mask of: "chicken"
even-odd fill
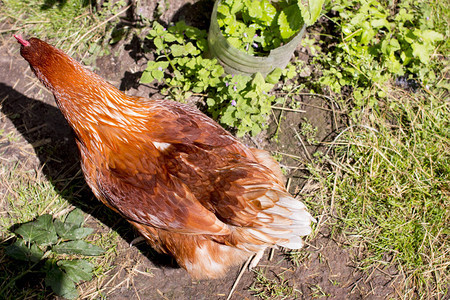
[[[132,224],[155,250],[173,256],[179,265],[188,271],[194,279],[217,278],[224,275],[229,267],[241,263],[256,254],[255,265],[265,249],[279,246],[290,249],[300,249],[303,244],[301,237],[310,234],[313,219],[303,203],[293,198],[285,189],[283,175],[277,162],[265,151],[247,147],[206,115],[188,105],[168,100],[154,100],[126,95],[58,49],[36,38],[27,39],[14,35],[21,45],[20,52],[38,78],[54,95],[58,106],[75,132],[85,179],[97,198]]]

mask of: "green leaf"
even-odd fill
[[[52,219],[52,215],[46,214],[39,217],[34,221],[21,225],[17,230],[16,228],[15,233],[21,235],[25,241],[31,242],[35,242],[41,245],[48,245],[55,244],[58,238],[56,232]]]
[[[310,19],[308,20],[307,25],[311,25],[315,23],[319,17],[322,10],[323,5],[325,1],[326,0],[309,0],[309,7]],[[298,3],[301,3],[301,1],[298,1]]]
[[[75,299],[79,296],[74,282],[69,276],[56,266],[54,266],[46,273],[45,284],[51,287],[54,292],[58,295],[68,299]]]
[[[156,69],[151,72],[152,77],[158,81],[162,81],[162,80],[164,77],[164,72],[158,69]]]
[[[151,72],[149,71],[144,71],[141,77],[140,82],[145,84],[147,83],[151,83],[155,78],[153,77]]]
[[[26,244],[23,240],[17,240],[15,243],[6,247],[5,252],[7,255],[15,259],[23,261],[27,261],[36,262],[42,259],[43,255],[44,255],[43,251],[38,248],[37,245],[34,244],[33,243],[29,249]]]
[[[221,118],[221,122],[230,126],[234,126],[234,122],[236,121],[235,116],[234,118],[233,114],[236,110],[236,108],[232,106],[228,106],[225,112]]]
[[[442,34],[432,30],[424,30],[421,34],[422,39],[427,43],[433,43],[437,41],[441,41],[445,38],[444,37]]]
[[[255,123],[252,124],[252,126],[251,131],[253,136],[255,136],[261,132],[261,128],[259,124],[255,122]]]
[[[59,220],[55,220],[54,224],[55,226],[56,232],[58,236],[64,239],[73,240],[81,239],[92,233],[94,229],[90,228],[79,227],[79,225],[75,225],[70,223],[67,223],[67,218],[65,223],[63,223]]]
[[[265,82],[264,78],[260,72],[259,72],[255,74],[252,80],[252,85],[263,85]]]
[[[164,40],[162,38],[158,37],[157,37],[153,39],[153,42],[155,46],[158,49],[156,50],[162,51],[160,50],[164,49]]]
[[[171,54],[175,57],[184,56],[190,54],[188,53],[187,53],[184,46],[177,44],[175,44],[170,46]]]
[[[68,276],[76,283],[80,281],[87,281],[92,279],[92,272],[94,268],[92,264],[85,260],[61,260],[56,264],[61,267]]]
[[[430,58],[430,54],[431,54],[426,45],[419,43],[412,43],[411,47],[412,47],[414,56],[419,58],[422,63],[426,64],[428,63]]]
[[[232,14],[236,14],[238,12],[244,7],[244,4],[240,1],[233,1],[233,4],[232,4],[230,13]]]
[[[202,39],[204,39],[204,41],[207,37],[207,33],[205,30],[201,30],[195,27],[190,26],[186,26],[185,33],[188,38],[193,39],[198,41]]]
[[[273,84],[274,84],[278,83],[283,72],[281,68],[276,68],[270,73],[266,76],[266,82]]]
[[[174,42],[178,39],[177,38],[174,34],[169,33],[165,33],[164,36],[164,41],[169,43]]]
[[[105,252],[104,251],[103,249],[97,246],[82,240],[79,240],[75,241],[70,241],[62,243],[53,247],[52,250],[58,253],[73,254],[77,254],[89,256],[95,256],[100,255]]]
[[[84,214],[81,209],[77,209],[79,208],[75,209],[68,214],[64,222],[64,223],[68,224],[72,224],[74,226],[81,227],[84,221]]]
[[[262,22],[263,20],[264,25],[269,26],[270,26],[277,13],[277,11],[275,7],[269,2],[271,1],[263,0],[261,2],[261,9],[263,13],[261,19]]]
[[[324,0],[309,0],[307,6],[302,3],[303,2],[298,0],[297,5],[301,13],[300,14],[301,18],[303,18],[303,22],[307,24],[309,26],[315,23],[319,17],[324,3]]]
[[[184,46],[184,51],[188,54],[192,56],[195,56],[200,54],[200,51],[190,42],[188,43]]]
[[[209,107],[211,107],[215,105],[215,100],[211,98],[207,98],[206,102]]]
[[[361,35],[361,39],[360,40],[363,45],[368,45],[373,39],[375,35],[375,31],[374,30],[370,28],[370,29],[363,30]]]
[[[247,7],[249,16],[254,19],[261,19],[262,17],[262,10],[261,8],[260,1],[251,1],[248,5]]]
[[[370,21],[371,26],[375,28],[382,27],[387,27],[385,28],[390,29],[390,24],[385,17],[381,19],[375,19]]]
[[[303,20],[298,5],[294,4],[283,9],[280,13],[278,19],[278,23],[281,37],[285,40],[289,39],[293,35],[300,29],[303,24]]]

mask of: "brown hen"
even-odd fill
[[[292,198],[285,188],[280,168],[267,152],[247,147],[211,119],[196,109],[174,101],[154,100],[126,95],[58,49],[36,38],[25,39],[15,36],[21,45],[20,53],[29,63],[33,71],[43,84],[54,94],[57,104],[75,133],[81,156],[81,164],[87,182],[97,198],[136,227],[154,249],[170,255],[195,278],[215,278],[223,275],[230,266],[238,264],[255,254],[259,259],[265,248],[280,246],[291,249],[302,248],[301,236],[311,233],[310,223],[314,220],[301,202]]]

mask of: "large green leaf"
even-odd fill
[[[444,38],[444,36],[442,34],[432,30],[425,30],[421,32],[420,35],[425,42],[428,43],[433,43],[438,41],[442,41]]]
[[[68,224],[72,224],[72,225],[80,228],[84,221],[84,213],[79,209],[75,209],[69,213],[66,218],[64,222],[64,223]]]
[[[272,72],[267,75],[265,80],[266,80],[267,83],[274,84],[278,83],[282,74],[282,69],[281,69],[277,67]]]
[[[95,256],[100,255],[105,252],[104,251],[103,249],[95,245],[94,245],[82,240],[79,240],[75,241],[70,241],[62,243],[53,247],[52,250],[58,253],[73,254],[77,254],[89,256]]]
[[[87,281],[92,279],[92,275],[93,265],[87,261],[85,260],[61,260],[57,263],[74,282],[78,282],[83,280]]]
[[[59,220],[55,220],[54,225],[58,236],[64,239],[71,240],[77,240],[82,239],[93,232],[94,229],[90,228],[79,227],[79,225],[75,225],[70,223],[67,223],[67,219],[65,223],[64,223]]]
[[[155,78],[153,76],[151,71],[147,71],[145,69],[140,79],[140,83],[143,83],[144,84],[152,82]]]
[[[36,262],[40,260],[44,254],[43,251],[38,248],[36,244],[32,244],[29,249],[24,241],[25,240],[17,240],[14,244],[10,245],[5,249],[5,253],[9,256],[15,259],[23,261],[27,261]]]
[[[285,40],[290,38],[293,35],[300,30],[301,26],[303,26],[303,20],[298,5],[295,4],[288,6],[281,11],[278,19],[278,23],[281,37]]]
[[[34,221],[21,225],[17,230],[16,228],[15,233],[21,235],[25,241],[32,242],[42,245],[48,245],[55,244],[58,238],[56,232],[51,215],[46,214],[39,217]]]
[[[323,0],[310,0],[308,1],[308,5],[304,4],[303,4],[301,0],[298,0],[298,6],[301,12],[301,16],[302,16],[305,23],[309,26],[315,23],[319,17],[322,10],[323,5],[325,1]]]
[[[418,57],[423,64],[427,64],[429,62],[431,53],[432,53],[433,48],[426,44],[415,42],[411,44],[413,50],[412,54],[413,52],[414,57]]]
[[[309,6],[310,18],[310,23],[307,24],[310,25],[314,24],[319,17],[322,10],[323,5],[325,1],[326,0],[309,0]]]
[[[54,266],[47,272],[45,280],[46,285],[51,287],[54,292],[58,295],[68,299],[76,299],[78,296],[78,292],[75,284],[73,280],[69,276],[56,266]]]

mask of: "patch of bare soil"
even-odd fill
[[[113,269],[102,280],[102,293],[109,299],[226,299],[239,271],[239,267],[232,269],[225,278],[218,280],[193,281],[184,270],[177,267],[168,257],[157,255],[145,244],[129,245],[135,236],[129,225],[94,199],[82,177],[73,133],[55,104],[53,97],[37,80],[19,53],[19,47],[12,36],[4,35],[0,41],[0,143],[0,155],[2,164],[12,165],[19,161],[27,162],[29,169],[42,169],[43,174],[60,190],[66,182],[59,182],[57,178],[75,178],[81,182],[73,204],[93,216],[107,227],[116,230],[122,238],[119,243]],[[280,281],[281,276],[286,284],[297,290],[295,298],[329,297],[336,299],[386,299],[389,295],[395,297],[392,277],[376,270],[368,276],[355,269],[352,263],[353,250],[334,240],[324,226],[301,252],[303,257],[298,267],[278,250],[270,261],[265,254],[258,267],[270,279]],[[283,111],[282,119],[276,110],[270,127],[266,134],[269,139],[278,128],[276,124],[281,119],[278,143],[264,138],[251,139],[247,141],[271,151],[292,155],[296,158],[283,155],[282,163],[290,168],[291,185],[289,190],[295,195],[305,183],[304,165],[316,150],[325,151],[304,140],[300,140],[296,133],[300,131],[305,120],[317,128],[316,139],[320,141],[333,139],[337,129],[341,126],[337,107],[320,97],[306,96],[297,100],[303,103],[299,109],[304,113]],[[96,72],[129,94],[156,98],[160,96],[157,87],[139,85],[138,80],[148,58],[144,57],[139,41],[135,38],[116,45],[114,51],[119,55],[102,57],[96,61]],[[166,22],[182,19],[206,29],[211,3],[204,1],[167,0],[168,8],[161,18]],[[246,271],[231,299],[252,299],[254,294],[248,290],[255,282],[256,273]],[[151,18],[157,1],[143,1],[137,9]],[[87,282],[82,288],[88,290],[90,286]],[[0,182],[0,191],[4,188]]]

